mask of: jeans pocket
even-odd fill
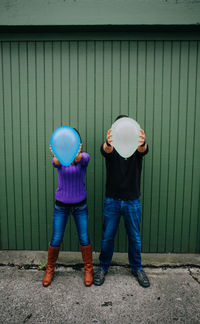
[[[75,209],[81,211],[85,209],[87,209],[87,203],[83,203],[83,204],[75,207]]]
[[[139,198],[138,199],[130,200],[131,206],[132,206],[136,208],[141,208],[141,202]]]
[[[55,204],[54,207],[56,210],[61,211],[65,211],[66,208],[64,207],[59,206]]]
[[[105,197],[104,200],[104,205],[109,205],[113,203],[114,201],[114,199],[113,198]]]

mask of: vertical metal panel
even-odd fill
[[[0,112],[0,124],[1,144],[2,159],[0,159],[1,175],[0,187],[1,193],[0,198],[1,196],[1,220],[0,224],[1,236],[1,244],[5,249],[9,247],[8,240],[8,226],[7,217],[8,213],[7,206],[7,187],[6,166],[6,150],[5,129],[5,110],[4,89],[4,78],[3,57],[3,47],[1,43],[0,60],[1,58],[0,69],[0,95],[1,93],[0,99],[0,103],[1,107]]]
[[[200,174],[199,170],[200,158],[199,140],[200,110],[200,56],[199,41],[83,41],[36,41],[2,42],[0,53],[0,98],[1,172],[0,190],[1,216],[1,249],[46,249],[51,236],[54,195],[57,184],[57,171],[53,170],[49,148],[50,136],[55,129],[62,125],[70,125],[79,129],[83,142],[83,147],[91,156],[86,179],[88,194],[89,218],[89,231],[94,250],[99,251],[102,232],[103,208],[103,200],[105,192],[105,162],[100,153],[100,145],[104,141],[107,131],[118,114],[128,114],[137,120],[146,133],[150,149],[149,154],[145,157],[142,178],[142,192],[143,216],[141,231],[144,252],[199,252],[199,194]],[[63,250],[78,250],[79,246],[75,225],[71,216],[67,225],[63,243]],[[127,251],[127,239],[122,219],[115,243],[115,251]]]
[[[89,165],[90,169],[88,169],[86,180],[87,188],[88,195],[89,220],[89,228],[90,238],[93,243],[93,248],[96,249],[95,228],[96,211],[95,204],[94,194],[95,178],[95,142],[96,138],[95,131],[95,97],[96,93],[95,82],[95,60],[96,56],[95,49],[95,42],[91,41],[89,42],[80,42],[79,53],[84,53],[84,62],[79,61],[79,73],[82,77],[82,82],[80,82],[79,95],[79,112],[80,110],[79,119],[79,128],[84,140],[83,144],[85,149],[90,153],[90,160]],[[89,197],[94,197],[91,200]]]
[[[45,162],[47,165],[46,155],[45,153],[47,148],[46,147],[45,138],[46,140],[45,131],[47,125],[45,113],[45,99],[46,92],[48,88],[45,82],[45,73],[46,69],[45,62],[45,53],[44,44],[41,42],[36,42],[35,45],[36,83],[36,101],[37,131],[36,141],[37,145],[37,169],[33,171],[37,177],[38,187],[38,192],[37,196],[38,202],[38,211],[39,233],[39,246],[41,250],[46,248],[48,239],[47,234],[47,225],[46,218],[47,220],[46,199],[46,177],[45,173],[46,167]],[[49,161],[50,164],[50,158]]]
[[[179,51],[180,42],[173,42],[171,46],[172,46],[171,53],[171,64],[170,68],[171,74],[171,87],[169,95],[170,95],[170,113],[169,136],[169,153],[168,158],[169,164],[168,175],[167,208],[167,213],[166,217],[167,221],[166,228],[166,251],[173,251],[174,247],[174,224],[175,214],[176,192],[176,182],[177,166],[178,146],[177,137],[179,106],[179,97],[178,93],[179,89],[179,63],[180,49]]]
[[[13,174],[14,196],[14,209],[15,215],[16,237],[16,247],[19,249],[23,248],[24,244],[24,234],[23,227],[24,225],[22,209],[22,168],[18,168],[21,164],[21,143],[20,145],[21,139],[21,121],[20,100],[20,96],[19,73],[19,47],[17,42],[11,42],[11,76],[12,98],[12,107],[15,106],[15,109],[12,108],[13,120],[13,129],[12,127],[13,135]]]
[[[8,248],[13,249],[16,243],[15,218],[15,211],[13,207],[15,204],[14,194],[13,167],[14,166],[13,159],[13,134],[12,129],[13,123],[12,106],[13,102],[12,97],[11,74],[11,53],[10,44],[8,41],[2,49],[3,74],[4,101],[4,128],[6,137],[5,146],[6,170],[6,177],[7,211],[7,220],[8,242]]]
[[[152,41],[147,43],[146,50],[146,62],[145,60],[146,68],[146,77],[145,75],[146,83],[145,82],[146,90],[146,107],[145,124],[143,127],[146,133],[147,138],[149,143],[154,143],[153,142],[154,134],[154,72],[155,66],[154,47],[155,43]],[[149,159],[145,159],[145,168],[143,168],[143,195],[142,199],[143,203],[143,214],[147,216],[142,218],[142,233],[143,251],[146,252],[150,251],[151,224],[151,219],[152,185],[152,175],[153,159],[152,157]],[[150,146],[150,151],[149,155],[152,155],[153,150],[152,144]]]
[[[28,103],[27,102],[29,113],[28,125],[29,131],[29,140],[28,144],[29,148],[29,163],[30,185],[30,215],[31,219],[30,223],[31,229],[31,247],[34,251],[39,249],[39,232],[38,215],[37,178],[32,170],[37,170],[38,165],[37,162],[37,143],[36,138],[37,122],[36,99],[36,80],[35,57],[35,42],[31,42],[27,44],[27,67]],[[13,112],[15,109],[13,106]]]
[[[104,188],[103,183],[103,160],[100,156],[100,152],[99,149],[105,137],[104,122],[104,87],[103,78],[104,72],[103,68],[104,58],[103,56],[104,46],[102,41],[100,41],[95,43],[95,100],[94,104],[95,110],[95,119],[94,124],[95,130],[95,140],[94,144],[95,156],[94,155],[95,163],[95,179],[94,194],[95,210],[94,208],[95,216],[94,232],[95,242],[95,250],[100,250],[100,246],[102,230],[103,206],[103,192]],[[90,185],[88,182],[88,186]]]
[[[163,46],[162,71],[162,88],[161,111],[161,127],[160,150],[161,150],[160,155],[160,164],[161,164],[159,177],[160,176],[159,202],[159,213],[162,212],[163,214],[162,218],[159,221],[158,232],[157,245],[159,252],[164,252],[166,247],[166,234],[167,214],[166,216],[168,194],[167,191],[168,183],[169,161],[168,159],[169,155],[170,137],[169,139],[170,119],[170,102],[171,80],[171,68],[170,70],[171,62],[171,48],[172,44],[169,42],[164,42]]]
[[[187,109],[186,114],[187,122],[185,132],[186,136],[185,145],[185,157],[184,174],[185,184],[184,188],[183,211],[182,230],[182,234],[181,251],[189,249],[190,241],[194,239],[191,237],[190,228],[192,223],[198,219],[194,218],[192,212],[191,214],[192,204],[193,176],[194,160],[194,151],[195,147],[194,146],[195,135],[194,131],[195,123],[195,109],[196,99],[195,101],[196,93],[196,89],[197,57],[197,43],[191,42],[188,45],[188,65],[187,76],[188,80],[187,87]],[[192,152],[186,149],[193,146],[193,151]],[[194,235],[196,235],[196,229],[193,228],[194,232]],[[189,238],[189,240],[184,240],[185,236]]]
[[[192,101],[194,106],[194,122],[193,127],[191,132],[193,139],[193,149],[192,156],[193,160],[192,169],[192,182],[190,214],[189,241],[188,239],[189,248],[188,246],[189,251],[199,251],[200,241],[200,219],[199,215],[200,205],[199,170],[199,155],[200,157],[199,148],[199,136],[200,110],[200,90],[199,92],[200,86],[200,44],[196,42],[191,42],[191,48],[195,48],[194,55],[196,56],[196,60],[193,62],[195,71],[193,78],[195,84],[194,87],[194,98],[189,97]]]

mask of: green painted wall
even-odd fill
[[[0,0],[0,25],[5,26],[87,26],[96,25],[100,26],[107,25],[171,25],[177,26],[182,25],[199,25],[200,21],[200,0],[41,0]]]
[[[199,252],[200,225],[199,220],[200,148],[199,143],[200,129],[200,40],[170,40],[170,35],[162,40],[111,40],[114,36],[110,34],[110,40],[47,40],[43,39],[27,41],[13,40],[2,41],[0,47],[0,148],[1,153],[0,166],[1,171],[0,182],[0,237],[1,249],[22,249],[45,250],[51,235],[54,194],[57,183],[57,175],[51,164],[51,156],[48,148],[51,134],[60,125],[69,125],[78,128],[83,139],[84,148],[91,156],[87,174],[87,182],[89,213],[89,230],[95,251],[99,251],[102,231],[103,205],[105,182],[105,167],[99,149],[107,130],[119,113],[125,113],[136,119],[145,130],[150,149],[149,155],[145,157],[142,180],[143,219],[141,228],[143,252]],[[71,217],[65,233],[63,250],[79,250],[75,227]],[[116,251],[127,251],[127,240],[122,222],[116,238]]]

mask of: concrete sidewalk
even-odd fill
[[[93,323],[100,324],[119,324],[152,324],[157,323],[162,324],[175,323],[200,324],[200,255],[148,254],[142,255],[146,273],[148,274],[151,284],[150,288],[145,289],[140,287],[136,279],[132,276],[129,268],[126,254],[114,254],[113,263],[106,277],[105,283],[99,287],[95,286],[85,287],[83,283],[84,272],[80,253],[73,253],[61,252],[53,282],[48,288],[44,288],[41,282],[44,272],[38,270],[38,265],[45,263],[47,252],[21,251],[0,251],[0,323],[22,323],[87,324]],[[94,253],[94,263],[98,264],[98,254]]]
[[[200,254],[173,254],[169,253],[165,254],[153,253],[142,253],[142,260],[143,266],[157,267],[161,267],[165,266],[174,267],[191,265],[195,267],[200,267]],[[0,265],[7,265],[11,264],[18,265],[36,265],[45,264],[47,260],[47,251],[12,251],[2,250],[0,253]],[[68,266],[82,264],[82,258],[80,252],[63,252],[61,251],[58,259],[57,264]],[[114,253],[112,261],[112,265],[128,265],[128,258],[127,253]],[[93,260],[94,264],[99,264],[99,253],[93,252]]]

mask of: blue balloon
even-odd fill
[[[79,134],[71,127],[67,126],[62,126],[55,130],[51,137],[50,145],[54,154],[60,162],[62,165],[67,166],[71,164],[75,158],[78,153],[80,146],[81,142]]]

